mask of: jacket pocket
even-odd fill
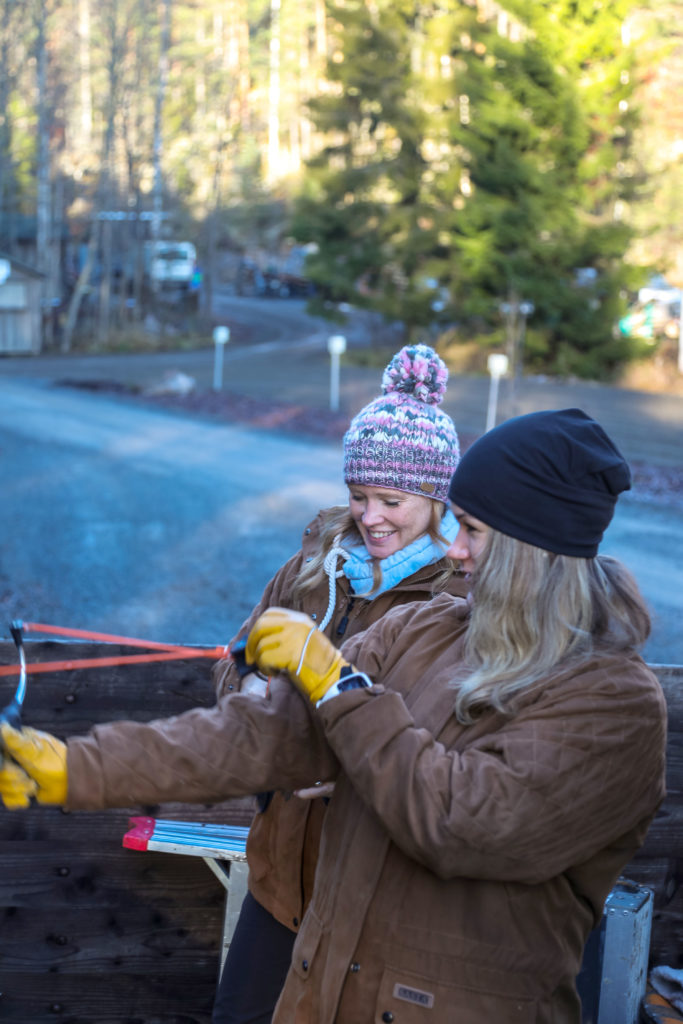
[[[457,1024],[479,1024],[493,1020],[498,1024],[530,1024],[537,1019],[534,1000],[484,993],[456,984],[449,984],[388,966],[384,970],[378,992],[373,1020],[374,1024],[379,1024],[391,1020],[405,1024],[453,1024],[457,1019]]]

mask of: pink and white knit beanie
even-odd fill
[[[445,393],[449,371],[442,360],[430,346],[418,344],[404,347],[393,357],[383,374],[382,395],[362,409],[352,421],[344,439],[344,478],[347,483],[391,488],[424,496],[447,503],[449,482],[460,458],[458,436],[452,419],[438,407]]]

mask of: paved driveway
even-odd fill
[[[0,520],[3,540],[0,573],[0,633],[14,616],[165,641],[214,644],[228,640],[252,607],[272,573],[298,546],[301,530],[317,508],[343,499],[340,446],[215,423],[142,407],[136,403],[0,375],[0,456],[4,470]],[[683,619],[683,510],[631,498],[621,502],[604,548],[635,568],[655,612],[655,631],[646,653],[651,662],[683,663],[680,623]]]

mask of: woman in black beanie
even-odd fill
[[[451,479],[450,498],[461,527],[448,553],[471,574],[471,600],[444,595],[394,608],[337,649],[304,612],[270,607],[252,625],[245,659],[273,677],[263,700],[241,694],[157,723],[115,722],[62,743],[47,734],[1,726],[3,743],[16,762],[0,794],[12,798],[14,789],[75,811],[174,800],[210,801],[271,788],[294,790],[319,778],[335,778],[335,790],[325,814],[312,898],[297,936],[290,967],[272,1024],[356,1024],[367,1021],[413,1024],[581,1024],[581,1007],[575,984],[588,934],[599,923],[608,892],[643,842],[664,791],[666,705],[658,681],[636,652],[650,628],[647,610],[626,569],[596,553],[618,496],[631,482],[626,462],[599,425],[577,409],[520,416],[487,433],[468,450]]]
[[[474,604],[466,642],[467,658],[474,671],[459,687],[456,707],[462,720],[470,720],[473,707],[488,703],[501,710],[513,708],[515,693],[525,693],[555,668],[620,650],[627,651],[640,647],[650,634],[650,616],[634,579],[618,560],[598,555],[598,546],[612,518],[618,495],[632,485],[627,462],[599,424],[578,409],[537,412],[508,420],[472,444],[452,477],[448,496],[461,529],[448,552],[470,576]]]

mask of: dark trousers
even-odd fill
[[[283,986],[290,964],[296,933],[281,924],[247,892],[244,900],[219,983],[213,1011],[212,1024],[270,1024],[273,1012]]]

